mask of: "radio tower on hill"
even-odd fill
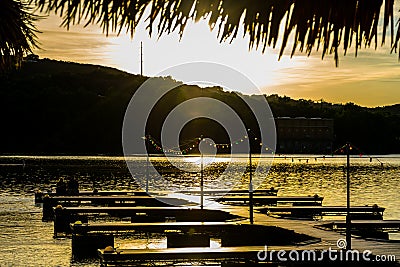
[[[140,75],[143,76],[143,45],[141,41],[140,48]]]

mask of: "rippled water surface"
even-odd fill
[[[98,260],[74,261],[71,256],[71,241],[67,239],[53,239],[53,224],[41,222],[41,208],[34,206],[34,192],[39,189],[44,190],[54,189],[59,177],[67,178],[73,176],[79,180],[81,190],[92,190],[94,185],[98,190],[136,190],[138,186],[128,169],[123,158],[117,157],[39,157],[1,156],[0,161],[0,266],[99,266]],[[312,195],[317,194],[325,197],[323,205],[346,205],[346,185],[345,158],[320,157],[319,156],[289,156],[276,158],[267,174],[269,159],[256,160],[260,165],[261,188],[275,187],[279,189],[278,195]],[[380,161],[364,157],[355,157],[351,159],[351,200],[353,205],[370,205],[377,204],[386,208],[384,219],[400,219],[400,200],[399,196],[400,170],[400,156],[379,157]],[[151,162],[169,182],[182,184],[178,188],[198,187],[200,174],[196,168],[191,172],[178,170],[166,164],[166,159],[152,157]],[[206,187],[215,188],[219,185],[218,177],[229,164],[229,159],[221,158],[206,167],[204,172]],[[229,174],[238,177],[223,178],[225,185],[237,180],[236,187],[247,189],[248,178],[240,173],[239,169],[247,166],[248,159],[244,157],[236,161],[238,171]],[[134,178],[143,177],[146,172],[146,158],[130,158],[130,164],[134,164]],[[147,247],[148,241],[142,243],[124,239],[116,241],[121,243],[121,247]],[[196,161],[195,157],[188,161]]]

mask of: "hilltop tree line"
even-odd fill
[[[121,138],[122,123],[127,105],[137,89],[148,77],[129,74],[112,68],[42,59],[36,62],[25,62],[20,70],[0,76],[0,110],[1,126],[0,153],[9,154],[122,154]],[[273,95],[266,97],[275,117],[317,117],[334,119],[334,148],[350,141],[366,153],[373,154],[400,153],[400,106],[373,108],[362,107],[352,103],[342,104],[333,104],[322,101],[316,102],[309,100],[294,100],[288,97]],[[236,93],[224,91],[217,87],[205,88],[179,83],[168,77],[159,77],[159,85],[175,83],[176,88],[167,94],[155,107],[149,117],[146,132],[159,140],[162,123],[173,108],[186,100],[201,96],[207,96],[224,102],[234,109],[249,128],[256,129],[256,121],[250,110]],[[191,122],[183,128],[180,137],[181,143],[201,135],[209,137],[219,143],[229,142],[226,131],[213,120],[199,119]],[[158,152],[150,146],[150,152]],[[255,152],[257,147],[253,143]]]

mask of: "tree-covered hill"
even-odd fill
[[[126,108],[135,91],[147,78],[130,74],[111,68],[43,59],[43,60],[25,62],[20,70],[0,76],[0,110],[1,128],[0,153],[47,154],[122,154],[121,135],[122,123]],[[275,117],[317,117],[334,119],[334,130],[335,134],[334,147],[350,141],[368,153],[400,153],[400,109],[398,105],[371,109],[351,104],[332,104],[324,102],[315,102],[308,100],[296,100],[271,94],[267,98]],[[248,127],[255,129],[256,122],[250,111],[236,94],[216,87],[202,89],[196,86],[185,85],[170,78],[159,77],[159,86],[166,86],[172,83],[178,87],[169,93],[156,105],[149,118],[146,132],[159,139],[161,126],[169,112],[181,102],[195,97],[206,96],[223,101],[235,110]],[[209,120],[200,119],[192,122],[182,130],[181,141],[202,135],[210,136],[217,142],[227,142],[227,135],[223,128]]]

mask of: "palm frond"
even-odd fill
[[[148,24],[147,29],[151,35],[156,27],[158,35],[178,31],[181,36],[188,21],[206,19],[212,29],[217,26],[220,41],[231,41],[236,38],[240,27],[244,27],[245,35],[249,37],[249,48],[262,48],[263,52],[267,46],[275,47],[279,39],[282,38],[280,57],[284,52],[290,36],[294,38],[291,56],[297,51],[305,52],[309,55],[313,50],[322,50],[322,58],[327,54],[334,54],[334,58],[337,64],[339,58],[338,51],[341,46],[346,53],[353,43],[356,53],[363,46],[378,45],[378,31],[382,34],[381,43],[385,42],[386,29],[390,26],[392,51],[396,51],[400,38],[400,32],[399,25],[395,26],[393,14],[394,0],[250,0],[246,1],[234,0],[32,0],[41,10],[58,12],[63,17],[63,25],[67,27],[84,19],[88,23],[95,23],[100,24],[106,34],[113,30],[119,32],[125,28],[133,35],[146,7],[150,7],[150,14],[146,20]],[[384,17],[382,29],[378,30],[378,23],[382,8]],[[397,32],[394,39],[395,27],[397,27]],[[283,33],[280,27],[284,27]]]
[[[38,45],[36,33],[38,33],[34,25],[34,24],[38,17],[32,14],[32,10],[28,6],[28,5],[17,0],[1,0],[0,3],[0,71],[4,71],[12,67],[19,65],[24,55],[32,52],[32,49]]]

